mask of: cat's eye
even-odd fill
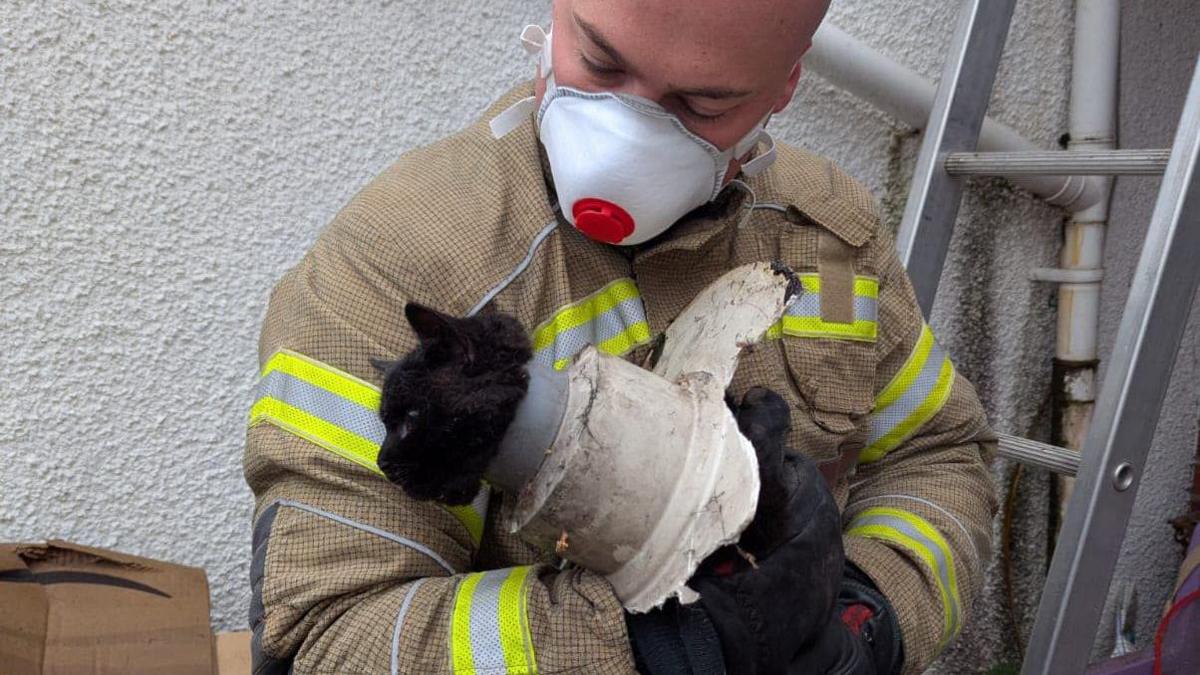
[[[420,417],[420,412],[414,409],[411,409],[404,413],[398,429],[397,431],[399,438],[403,439],[409,434],[413,426]]]

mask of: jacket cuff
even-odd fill
[[[904,666],[902,671],[905,675],[922,673],[939,654],[938,645],[943,627],[941,601],[936,602],[921,571],[902,555],[880,542],[856,536],[845,536],[843,538],[848,570],[853,567],[884,597],[893,611],[899,629],[898,633],[904,652]]]
[[[697,604],[683,606],[673,599],[662,607],[647,613],[636,614],[626,613],[625,618],[631,645],[639,673],[646,675],[722,675],[725,671],[720,641],[715,629],[704,610]]]
[[[838,602],[843,621],[857,637],[866,643],[879,675],[899,675],[904,662],[903,640],[894,608],[870,578],[851,562],[847,561],[843,582]],[[846,621],[854,615],[854,610],[863,615],[860,621]]]

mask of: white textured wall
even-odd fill
[[[514,40],[521,24],[545,17],[548,3],[508,0],[463,3],[266,1],[234,3],[0,2],[0,373],[0,540],[60,537],[203,566],[209,573],[218,628],[245,625],[250,502],[240,471],[244,418],[256,366],[256,336],[270,286],[352,194],[404,150],[462,127],[494,97],[530,71]],[[1053,331],[1053,289],[1026,282],[1028,268],[1054,264],[1061,214],[993,180],[971,192],[934,317],[935,328],[980,390],[999,430],[1044,435]],[[883,115],[809,74],[792,109],[773,123],[779,136],[829,155],[870,186],[898,220],[918,139]],[[1069,0],[1021,0],[992,113],[1048,148],[1065,132],[1072,4]],[[1195,54],[1199,23],[1187,0],[1127,7],[1122,122],[1126,145],[1162,145],[1181,104],[1184,58],[1163,59],[1151,48]],[[1163,432],[1155,465],[1171,482],[1144,488],[1125,566],[1147,598],[1146,631],[1174,568],[1161,562],[1175,551],[1162,522],[1183,509],[1179,487],[1183,454],[1196,438],[1195,330],[1185,378],[1176,376]],[[840,1],[832,16],[843,28],[930,77],[936,77],[956,2]],[[1119,183],[1131,206],[1115,208],[1104,326],[1112,332],[1156,182],[1142,180]],[[977,621],[947,660],[943,672],[978,672],[1013,656],[1001,586],[993,581],[976,612]],[[1017,612],[1027,622],[1034,607],[1043,557],[1045,477],[1025,475],[1018,507]]]

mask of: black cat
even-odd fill
[[[533,356],[530,341],[522,325],[514,318],[500,312],[459,319],[415,303],[408,303],[404,312],[420,341],[418,347],[397,363],[377,364],[385,373],[380,413],[387,432],[376,463],[388,478],[417,500],[433,500],[452,505],[467,504],[477,493],[485,471],[496,455],[501,440],[529,386],[526,366]],[[773,391],[756,387],[747,392],[740,404],[727,397],[743,434],[754,444],[758,458],[762,488],[759,512],[766,513],[781,511],[789,493],[780,482],[790,417],[787,404]],[[770,548],[783,524],[756,521],[743,538],[748,550],[761,553]]]
[[[404,314],[420,340],[418,347],[398,362],[375,364],[385,372],[380,412],[387,433],[376,462],[387,478],[417,500],[434,500],[451,505],[467,504],[477,494],[485,471],[499,449],[499,444],[529,386],[525,365],[532,359],[532,347],[525,330],[515,318],[498,312],[459,319],[415,303],[407,303]]]

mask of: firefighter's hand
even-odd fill
[[[813,461],[784,449],[789,417],[788,405],[775,393],[758,387],[747,392],[736,412],[741,432],[754,444],[759,461],[761,492],[756,516],[737,547],[725,547],[708,558],[689,584],[701,594],[700,604],[717,631],[728,672],[749,675],[785,674],[801,645],[812,641],[829,623],[841,585],[844,565],[840,516],[836,502]]]
[[[891,606],[866,575],[847,562],[846,572],[834,615],[823,630],[800,650],[789,667],[788,675],[894,675],[901,672],[903,664],[903,652],[898,622]]]

